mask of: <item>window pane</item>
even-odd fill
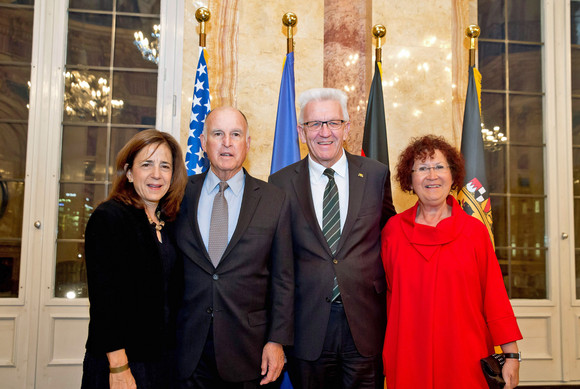
[[[154,61],[158,58],[158,52],[159,30],[155,30],[154,26],[159,26],[159,19],[155,18],[144,18],[125,16],[117,17],[117,23],[115,49],[115,67],[142,68],[157,69],[157,62]],[[148,45],[141,49],[135,45],[135,34],[139,34],[148,40]],[[155,50],[157,56],[152,53],[145,50]],[[149,59],[144,58],[141,50],[145,55],[149,54]]]
[[[573,153],[573,190],[574,196],[580,196],[580,147],[576,144],[572,151]],[[578,241],[578,242],[580,246],[580,241]],[[580,219],[577,220],[580,221]],[[577,225],[580,226],[580,224]]]
[[[541,57],[542,53],[541,46],[537,45],[527,45],[509,44],[509,58],[510,90],[514,91],[535,92],[542,92],[542,64]]]
[[[80,13],[74,13],[69,13],[68,32],[67,65],[106,66],[110,64],[111,50],[112,16],[108,15],[104,15]]]
[[[22,124],[0,123],[0,179],[24,179],[25,175],[26,150],[27,140],[27,124]]]
[[[511,293],[510,298],[543,299],[547,299],[546,278],[546,254],[545,250],[529,248],[531,249],[512,250],[511,267],[512,276],[510,278],[511,283],[510,287]]]
[[[573,95],[580,96],[580,47],[572,47],[571,52],[571,65],[572,93]]]
[[[580,251],[576,250],[575,256],[575,260],[576,290],[576,299],[580,299]],[[577,227],[580,224],[576,224]]]
[[[31,62],[32,47],[33,9],[11,8],[0,7],[0,25],[2,28],[2,33],[0,36],[0,61],[21,62]]]
[[[29,111],[28,107],[29,101],[29,96],[30,66],[14,66],[0,65],[0,93],[3,97],[0,100],[0,110],[2,119],[28,120]]]
[[[575,146],[580,146],[580,98],[573,98],[572,101],[572,141]]]
[[[9,241],[11,240],[0,239],[0,298],[13,298],[18,297],[20,267],[21,245],[20,240]]]
[[[545,219],[544,198],[523,198],[511,197],[510,204],[512,217],[511,219],[510,234],[514,236],[511,242],[511,246],[522,247],[545,248],[545,232],[544,223]]]
[[[20,239],[22,231],[22,221],[24,194],[24,183],[19,181],[8,181],[0,180],[0,239]]]
[[[480,38],[493,39],[505,39],[505,16],[504,7],[505,5],[504,0],[479,0],[478,5],[478,13],[479,25],[481,29],[481,33]]]
[[[117,116],[122,110],[122,105],[111,104],[111,92],[109,76],[107,72],[87,71],[79,71],[74,70],[65,72],[65,91],[64,114],[63,120],[67,121],[98,122],[106,122],[109,118],[109,112],[112,108],[112,114]]]
[[[107,180],[107,127],[79,126],[63,126],[61,181],[103,181]]]
[[[574,223],[575,227],[576,227],[574,231],[575,237],[575,247],[576,249],[580,249],[580,228],[576,228],[580,225],[580,198],[575,198],[574,201]],[[575,185],[575,190],[577,186],[578,185]]]
[[[543,155],[544,151],[542,147],[511,146],[510,151],[510,192],[518,194],[544,194],[544,160]]]
[[[580,2],[576,1],[570,1],[571,27],[571,44],[580,44]]]
[[[58,242],[57,246],[55,280],[55,297],[74,298],[79,298],[88,297],[87,287],[86,270],[84,255],[84,242]]]
[[[107,189],[105,185],[101,184],[61,184],[59,203],[58,228],[58,235],[59,239],[84,239],[84,235],[86,224],[93,211],[100,203],[104,201],[107,195]]]
[[[504,247],[508,245],[507,217],[506,210],[506,198],[497,196],[490,196],[492,211],[493,222],[492,227],[494,238],[494,242],[496,247]]]
[[[113,117],[113,123],[142,124],[154,126],[156,117],[157,76],[157,73],[121,72],[115,72],[113,76],[113,98],[118,101],[123,101],[123,115],[118,115]]]
[[[113,0],[69,0],[69,8],[72,9],[97,10],[106,11],[112,11],[113,5]]]
[[[160,0],[144,0],[140,1],[126,0],[117,0],[117,10],[122,12],[126,12],[146,14],[160,14]]]
[[[543,96],[510,95],[509,104],[510,102],[510,129],[509,140],[513,142],[540,145],[543,144]]]
[[[495,145],[492,147],[485,147],[484,155],[486,166],[486,172],[488,180],[489,189],[491,193],[507,193],[506,180],[507,179],[506,172],[506,145]]]
[[[508,8],[508,40],[540,42],[541,40],[541,0],[511,0],[507,2]]]
[[[482,82],[482,88],[486,90],[505,90],[505,45],[501,43],[479,42],[479,69],[483,77]]]

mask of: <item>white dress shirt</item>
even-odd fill
[[[313,202],[317,220],[322,230],[323,210],[323,201],[324,191],[329,179],[323,174],[326,168],[322,165],[314,161],[309,154],[308,158],[309,168],[310,182]],[[331,167],[335,172],[334,176],[339,195],[340,217],[340,223],[341,233],[344,226],[348,210],[349,192],[348,163],[343,149],[341,158]]]

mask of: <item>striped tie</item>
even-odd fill
[[[340,211],[338,190],[334,178],[334,170],[327,168],[323,174],[328,177],[328,182],[325,188],[323,200],[323,233],[325,237],[333,255],[337,252],[336,251],[340,237]],[[336,276],[335,275],[332,294],[332,301],[336,300],[340,293]]]

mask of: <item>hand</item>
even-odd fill
[[[137,387],[135,380],[131,373],[130,369],[129,369],[119,373],[110,373],[109,375],[110,389],[136,389]]]
[[[507,358],[504,365],[502,369],[502,375],[506,383],[504,389],[513,389],[518,385],[519,381],[519,371],[520,363],[517,359]]]
[[[281,344],[273,342],[268,342],[263,349],[261,368],[261,375],[264,376],[259,385],[264,385],[275,381],[280,375],[284,365],[284,352]]]

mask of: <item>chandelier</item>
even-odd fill
[[[67,116],[82,119],[94,118],[100,121],[107,119],[110,111],[111,115],[115,115],[119,114],[124,105],[123,100],[117,100],[111,99],[110,93],[111,89],[106,78],[98,77],[92,74],[82,73],[78,71],[67,71],[65,74],[65,96],[64,109]]]
[[[153,31],[151,34],[152,39],[150,42],[148,38],[144,37],[143,32],[139,31],[134,33],[134,43],[137,47],[141,54],[144,59],[154,63],[158,65],[159,61],[159,57],[158,53],[160,33],[160,25],[153,25]]]
[[[500,132],[500,126],[494,126],[492,130],[485,128],[485,124],[481,122],[481,127],[482,127],[481,131],[484,145],[484,148],[490,151],[495,151],[499,150],[499,146],[507,141],[507,138],[504,133]]]

